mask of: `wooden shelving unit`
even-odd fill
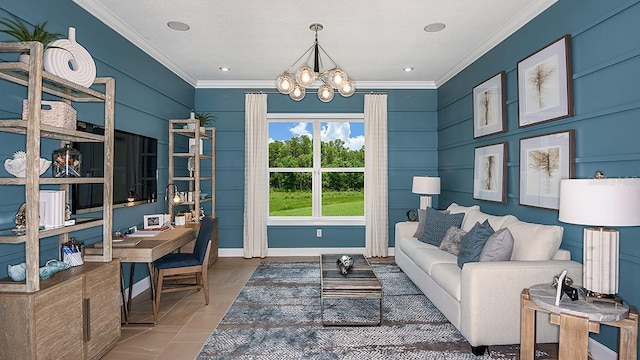
[[[113,130],[114,126],[115,80],[107,77],[95,79],[92,88],[84,87],[43,71],[43,45],[38,42],[0,43],[0,53],[29,53],[29,63],[15,62],[0,62],[0,79],[26,87],[28,119],[0,119],[0,132],[24,135],[27,164],[37,164],[40,157],[48,158],[50,154],[41,154],[41,138],[60,140],[61,147],[72,141],[102,142],[104,146],[104,178],[50,178],[50,171],[40,177],[38,166],[27,166],[25,178],[0,178],[0,187],[11,187],[11,191],[24,191],[26,225],[25,234],[16,235],[9,229],[0,231],[0,244],[25,244],[26,281],[13,282],[7,278],[0,281],[0,332],[7,336],[0,336],[0,358],[78,358],[93,359],[101,357],[120,337],[119,274],[119,261],[113,261],[111,240],[112,224]],[[58,189],[66,192],[68,202],[70,185],[84,183],[103,183],[103,218],[78,218],[75,225],[45,230],[39,230],[39,192],[41,185],[57,185]],[[101,254],[84,257],[85,264],[55,274],[49,279],[40,281],[40,239],[57,236],[60,244],[69,241],[69,232],[102,226],[104,245]],[[105,135],[99,135],[41,124],[41,103],[43,94],[49,94],[66,103],[103,103]]]

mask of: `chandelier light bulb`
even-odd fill
[[[292,79],[290,74],[286,73],[284,73],[284,74],[277,78],[277,88],[280,93],[287,94],[291,93],[294,87],[293,79]]]
[[[340,88],[343,84],[344,82],[348,80],[348,78],[345,72],[338,68],[333,71],[332,72],[330,76],[330,81],[331,85],[335,88]]]
[[[314,83],[316,79],[316,74],[313,69],[308,66],[304,66],[298,70],[296,74],[296,79],[298,84],[302,85],[304,87],[308,87],[314,84]]]
[[[318,90],[318,98],[323,102],[329,102],[333,99],[334,95],[334,91],[332,87],[327,84],[323,84]]]
[[[172,198],[172,203],[175,205],[179,205],[183,203],[183,199],[181,195],[179,193],[175,193]]]
[[[299,101],[303,99],[305,95],[306,92],[304,87],[299,84],[295,84],[295,85],[293,89],[289,95],[291,99],[295,101]]]
[[[338,88],[339,93],[344,97],[348,97],[354,94],[355,90],[355,86],[353,84],[352,80],[348,79]]]

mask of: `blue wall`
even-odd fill
[[[640,166],[640,147],[637,137],[640,131],[640,43],[636,38],[640,33],[640,5],[638,1],[612,0],[605,1],[561,0],[439,88],[438,95],[439,172],[442,179],[441,207],[453,202],[467,205],[479,204],[484,211],[496,214],[514,214],[522,220],[563,225],[565,230],[562,247],[570,250],[575,260],[582,261],[582,226],[559,223],[557,211],[519,206],[519,138],[569,129],[576,130],[576,178],[591,178],[596,170],[602,170],[609,177],[638,177]],[[575,116],[518,129],[517,62],[565,34],[571,34]],[[473,200],[473,174],[474,148],[499,142],[509,142],[508,175],[508,203],[500,204]],[[507,76],[506,83],[508,132],[473,140],[472,88],[503,69]],[[640,273],[640,228],[620,228],[620,296],[632,304],[640,305],[640,285],[634,274]],[[617,349],[616,332],[610,327],[602,327],[602,334],[592,336],[612,349]]]
[[[428,174],[437,176],[437,90],[387,90],[388,96],[389,197],[389,229],[390,245],[393,246],[393,227],[395,222],[404,220],[408,209],[418,207],[419,197],[411,192],[412,176]],[[242,248],[243,235],[244,173],[244,89],[196,89],[196,107],[199,111],[210,112],[218,117],[216,124],[217,138],[216,149],[217,202],[216,211],[220,221],[220,248]],[[316,238],[315,226],[269,226],[268,235],[270,248],[341,247],[364,247],[364,226],[324,227],[323,238]],[[363,113],[365,95],[358,93],[349,98],[343,98],[337,95],[330,103],[321,103],[314,93],[310,92],[301,102],[295,102],[286,95],[268,94],[268,113]]]
[[[77,29],[77,41],[86,48],[95,60],[98,76],[109,76],[116,79],[115,128],[152,137],[158,139],[158,189],[162,193],[167,181],[168,147],[168,131],[167,118],[188,118],[189,110],[194,107],[194,88],[75,4],[70,0],[23,0],[17,1],[1,0],[0,5],[0,18],[9,17],[9,13],[17,16],[30,25],[47,21],[47,30],[66,34],[69,25]],[[1,81],[0,86],[0,119],[18,119],[21,115],[22,99],[26,97],[26,89]],[[143,214],[163,212],[163,202],[161,202],[114,210],[113,226],[114,230],[142,223]],[[17,186],[0,186],[0,196],[4,199],[0,205],[0,228],[13,228],[14,215],[24,199],[23,190],[16,191]],[[16,264],[24,261],[24,245],[12,245],[0,244],[0,277],[6,277],[7,264]],[[10,158],[15,150],[24,150],[24,141],[22,136],[0,133],[0,159]],[[73,104],[78,111],[78,119],[103,124],[103,113],[101,105],[89,104]],[[41,262],[57,257],[58,251],[57,237],[41,240]],[[101,227],[73,234],[76,238],[89,244],[101,240]],[[43,143],[41,157],[50,158],[52,150],[60,147],[58,142],[49,140]],[[0,61],[15,61],[17,54],[4,54]],[[145,265],[137,273],[136,280],[146,275]],[[6,34],[0,34],[0,41],[11,40]],[[2,176],[10,176],[1,168]],[[158,198],[162,199],[164,194],[159,194]]]

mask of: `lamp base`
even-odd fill
[[[584,289],[585,293],[585,299],[587,303],[599,302],[619,304],[621,305],[623,303],[623,299],[614,294],[604,294],[598,293]]]

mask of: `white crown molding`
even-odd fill
[[[368,89],[437,89],[435,82],[431,81],[356,81],[355,84],[357,90]],[[199,80],[195,87],[200,89],[209,88],[220,88],[259,89],[276,89],[276,84],[275,80],[261,81],[239,81],[227,80],[223,81],[213,80]],[[311,89],[317,89],[317,86],[312,86]]]
[[[91,0],[72,0],[78,5],[129,41],[181,78],[194,87],[198,81],[193,78],[174,62],[153,46],[144,38],[138,35],[132,28],[122,21],[111,12],[100,4]]]
[[[445,83],[497,45],[521,28],[552,5],[558,0],[547,0],[543,2],[537,2],[521,11],[498,31],[491,36],[474,51],[466,56],[440,78],[435,81],[436,86],[438,87]]]

